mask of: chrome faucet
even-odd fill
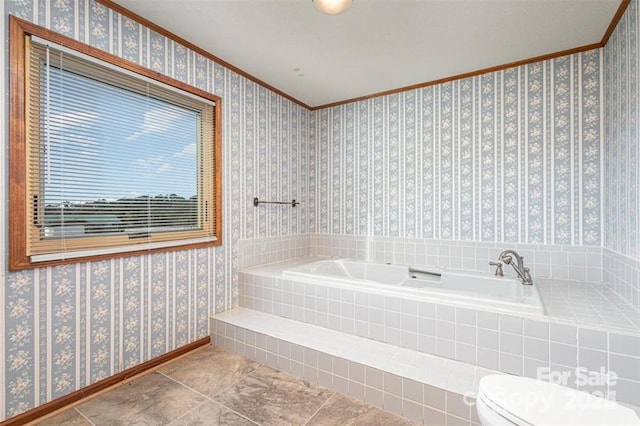
[[[524,267],[523,257],[519,255],[516,251],[512,250],[506,250],[499,254],[499,260],[506,264],[511,264],[514,269],[522,281],[523,285],[532,285],[533,283],[529,268]],[[515,257],[517,264],[513,262]]]

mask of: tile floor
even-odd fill
[[[208,346],[197,350],[148,374],[113,389],[39,423],[44,426],[59,425],[261,425],[411,425],[411,422],[330,390],[308,384],[301,380],[223,350]]]

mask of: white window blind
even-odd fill
[[[28,141],[27,165],[29,213],[28,254],[37,261],[79,256],[83,253],[110,253],[115,250],[130,251],[140,247],[164,247],[170,242],[177,244],[213,239],[215,234],[214,171],[214,107],[210,102],[117,69],[112,65],[71,53],[65,49],[31,40],[29,50],[27,97]]]

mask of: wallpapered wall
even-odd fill
[[[309,159],[308,140],[311,113],[246,79],[90,0],[4,0],[4,19],[13,14],[221,96],[223,100],[224,247],[186,251],[8,273],[4,287],[4,330],[0,330],[0,378],[5,377],[4,383],[0,383],[0,419],[14,415],[207,335],[207,313],[226,310],[237,303],[237,284],[233,283],[238,239],[306,233],[309,217],[308,198],[308,171],[312,166]],[[294,210],[273,206],[254,208],[250,202],[255,195],[265,199],[297,199],[303,203]]]
[[[601,133],[600,106],[602,53],[600,49],[439,85],[317,111],[316,138],[317,159],[316,202],[318,213],[312,228],[321,233],[554,244],[601,245],[600,167]]]
[[[606,50],[596,50],[435,86],[313,112],[308,111],[90,0],[4,0],[5,15],[14,14],[214,93],[223,98],[224,247],[120,259],[7,274],[4,290],[4,329],[0,331],[0,378],[4,372],[0,418],[11,416],[206,335],[206,313],[225,310],[237,303],[236,267],[237,240],[308,232],[555,244],[601,245],[601,196],[606,206],[605,245],[624,251],[632,248],[628,238],[618,247],[619,236],[631,234],[637,223],[613,202],[639,203],[631,189],[619,189],[616,182],[631,182],[639,162],[632,154],[635,126],[623,126],[623,115],[607,128],[607,140],[617,141],[604,152],[606,192],[601,195],[601,99],[603,70],[616,70],[606,81],[610,99],[615,105],[606,114],[637,112],[637,99],[625,96],[638,90],[626,67],[635,67],[637,55],[637,5],[634,1]],[[254,196],[266,199],[301,200],[297,209],[250,205]],[[612,59],[633,48],[621,65]]]
[[[640,58],[639,8],[637,0],[633,0],[630,4],[604,50],[605,78],[605,102],[604,119],[605,127],[604,172],[604,246],[640,261],[640,175],[639,118],[640,111],[639,86],[638,79],[640,72],[638,65]]]

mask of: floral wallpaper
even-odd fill
[[[597,246],[601,244],[601,111],[602,49],[582,53],[465,79],[317,111],[315,140],[317,164],[314,182],[318,214],[312,224],[313,231],[321,233],[463,240]]]
[[[190,50],[91,0],[3,0],[5,22],[10,13],[216,94],[222,98],[223,116],[223,247],[141,256],[8,273],[0,307],[4,305],[4,327],[0,334],[0,393],[0,419],[10,417],[208,335],[208,315],[237,305],[237,241],[241,239],[307,233],[309,217],[308,186],[312,152],[308,150],[311,116],[310,112]],[[295,210],[268,206],[254,207],[251,200],[257,196],[264,199],[296,199],[302,202]],[[7,50],[2,51],[7,68]]]
[[[0,419],[7,418],[207,335],[207,315],[238,305],[237,266],[238,240],[311,233],[547,244],[607,246],[638,257],[637,224],[637,185],[638,156],[632,142],[636,124],[636,82],[625,71],[637,69],[637,4],[634,0],[606,49],[600,49],[438,85],[311,112],[92,0],[4,0],[4,18],[13,14],[221,96],[223,111],[224,246],[6,273],[0,339]],[[296,209],[252,205],[252,198],[302,201]],[[612,121],[603,129],[602,114]]]
[[[638,128],[640,108],[638,77],[640,73],[638,65],[640,58],[639,8],[637,0],[632,0],[604,50],[605,83],[605,109],[604,113],[605,131],[604,170],[604,246],[619,253],[640,261],[640,175],[638,171],[640,167],[640,153]]]

